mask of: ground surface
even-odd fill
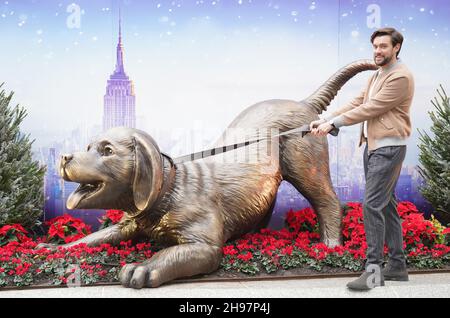
[[[385,287],[379,287],[367,292],[352,292],[346,288],[346,284],[355,277],[349,277],[302,279],[286,279],[239,281],[196,282],[167,284],[155,289],[146,289],[136,290],[115,286],[104,286],[69,288],[54,288],[19,290],[0,290],[0,298],[42,297],[71,298],[75,297],[88,298],[93,298],[97,297],[106,298],[116,297],[121,298],[212,298],[303,298],[332,297],[355,298],[378,298],[382,297],[395,298],[410,298],[415,297],[446,298],[450,297],[450,273],[439,273],[435,274],[410,274],[410,282],[386,282]]]

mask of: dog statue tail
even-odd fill
[[[372,70],[377,70],[378,66],[371,60],[360,60],[349,64],[338,71],[331,77],[315,92],[310,96],[302,101],[309,105],[319,114],[326,110],[328,106],[337,94],[337,93],[345,83],[357,74],[363,71]]]

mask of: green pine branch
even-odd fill
[[[419,172],[426,182],[420,190],[423,196],[429,201],[445,223],[450,223],[450,99],[447,95],[441,84],[439,89],[437,89],[437,95],[431,102],[436,110],[428,112],[432,121],[431,131],[431,135],[423,131],[419,131],[420,137],[419,136],[420,143],[418,146],[420,150],[419,160],[421,164],[419,167]]]
[[[45,167],[40,167],[38,162],[32,160],[32,145],[34,141],[30,141],[30,135],[23,134],[20,130],[20,125],[27,115],[26,109],[18,105],[14,107],[10,106],[14,93],[7,94],[3,87],[3,82],[0,86],[0,225],[19,223],[29,228],[39,223],[39,218],[43,213],[44,193],[43,189],[44,181]]]

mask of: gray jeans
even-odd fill
[[[394,266],[402,267],[406,266],[403,248],[403,242],[401,220],[397,211],[397,201],[395,195],[395,189],[401,170],[402,165],[406,152],[406,146],[392,146],[379,148],[369,152],[366,145],[364,153],[364,169],[366,182],[363,209],[364,225],[367,243],[367,260],[366,265],[373,264],[381,266],[384,260],[384,243],[386,242],[389,252],[389,262]]]

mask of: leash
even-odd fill
[[[307,134],[311,132],[309,125],[303,125],[301,127],[289,130],[279,134],[269,137],[263,137],[255,139],[233,144],[225,146],[218,147],[193,153],[176,158],[170,162],[175,165],[180,163],[193,161],[213,156],[230,151],[256,143],[262,141],[277,138],[288,135],[301,133],[302,138]],[[336,137],[339,133],[339,128],[334,128],[328,133]]]

